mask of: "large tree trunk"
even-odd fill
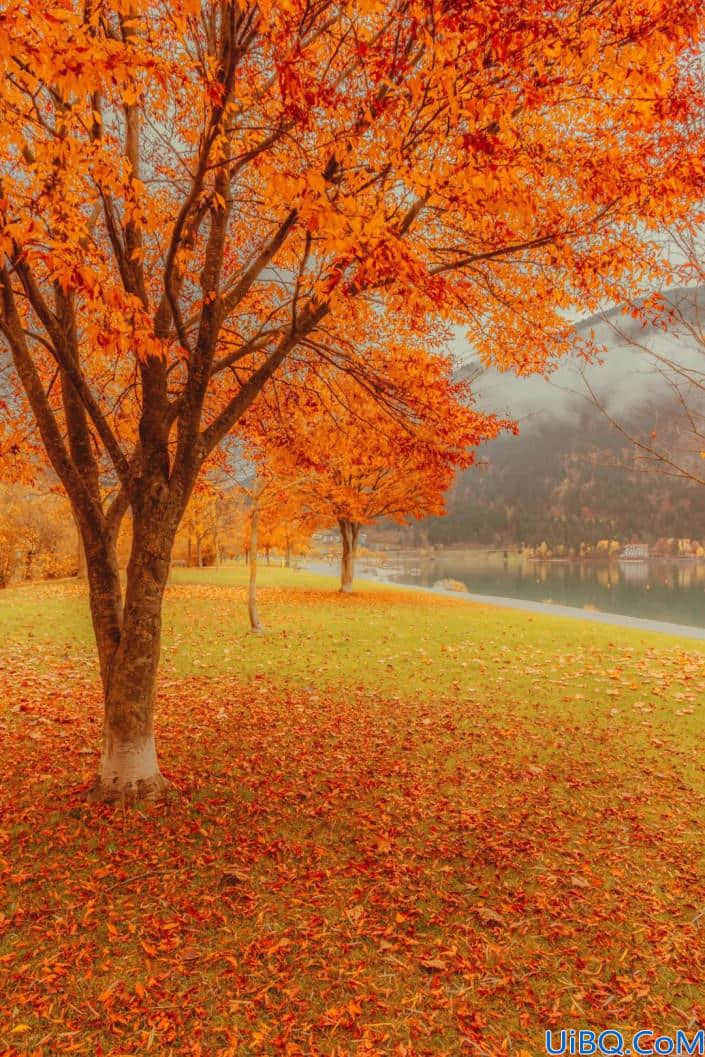
[[[263,630],[259,617],[257,605],[257,545],[259,514],[258,508],[255,504],[251,518],[249,548],[249,574],[248,597],[248,607],[251,630],[255,633],[261,634]]]
[[[340,591],[344,593],[352,593],[357,551],[357,543],[360,525],[356,522],[342,518],[338,520],[342,543],[341,568],[341,584]]]
[[[99,661],[104,694],[106,693],[113,659],[120,642],[122,626],[122,591],[115,542],[107,539],[98,541],[90,540],[84,542],[86,557],[90,608]]]
[[[135,523],[131,555],[128,567],[123,620],[115,643],[96,633],[104,683],[105,709],[102,753],[99,772],[93,792],[94,799],[129,802],[160,796],[166,785],[158,766],[154,736],[153,718],[156,681],[160,650],[161,613],[164,590],[168,579],[173,531],[156,517]],[[95,609],[101,617],[110,592],[105,591],[102,599],[95,598]],[[92,563],[89,554],[89,575],[93,564],[93,580],[98,579],[99,562]]]

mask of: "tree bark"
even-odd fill
[[[171,550],[174,532],[164,519],[152,516],[135,522],[132,547],[128,568],[123,618],[116,643],[96,634],[104,682],[105,710],[102,753],[99,772],[92,794],[94,800],[132,802],[138,799],[159,797],[167,786],[158,766],[154,736],[154,702],[160,650],[162,600],[169,573]],[[108,600],[109,590],[104,590],[101,600],[92,586],[91,597],[96,594],[95,609],[100,613]],[[101,580],[98,574],[101,562],[91,562],[89,555],[89,575],[93,567],[93,580]]]
[[[81,536],[79,531],[78,535],[77,554],[77,571],[76,575],[78,579],[85,580],[87,573],[87,568],[85,550]]]
[[[99,660],[101,678],[105,696],[108,687],[110,670],[121,637],[123,616],[122,609],[122,591],[115,543],[107,539],[103,541],[85,541],[90,610]]]
[[[256,504],[252,512],[250,528],[249,555],[248,608],[251,628],[252,632],[260,634],[264,631],[260,622],[257,605],[257,544],[259,517],[259,510]]]
[[[360,525],[356,522],[341,517],[338,522],[342,541],[341,570],[341,582],[340,591],[344,593],[352,593],[357,551],[357,543]]]

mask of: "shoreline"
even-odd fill
[[[705,627],[686,625],[601,611],[589,610],[553,603],[543,603],[530,600],[455,591],[448,589],[401,583],[389,579],[381,569],[379,575],[374,578],[364,574],[355,576],[355,580],[369,584],[382,584],[390,587],[455,598],[464,601],[539,614],[585,620],[589,622],[698,640],[705,640]],[[339,570],[338,564],[319,561],[307,561],[301,565],[310,571],[335,576]]]

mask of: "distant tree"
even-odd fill
[[[256,633],[263,633],[257,602],[257,574],[259,549],[265,549],[269,565],[269,553],[273,547],[281,546],[289,557],[293,544],[301,545],[308,540],[321,521],[308,503],[308,477],[292,460],[273,458],[271,450],[263,445],[258,448],[252,444],[235,473],[236,486],[244,495],[247,507],[245,544],[249,567],[248,588],[248,608],[251,630]]]
[[[400,418],[393,404],[385,407],[379,399],[361,389],[352,378],[308,378],[304,400],[296,390],[287,389],[279,393],[268,420],[260,404],[257,414],[262,437],[270,454],[270,463],[284,479],[300,476],[296,489],[306,504],[326,524],[337,524],[341,538],[341,592],[352,591],[360,527],[383,518],[401,522],[444,511],[444,500],[456,468],[471,465],[477,445],[511,424],[473,410],[467,384],[452,380],[453,361],[436,355],[409,371],[404,392],[407,413]]]
[[[0,488],[0,586],[7,586],[11,579],[55,578],[73,575],[77,568],[68,505],[64,497],[46,490],[14,484]]]
[[[204,552],[204,544],[206,540],[213,542],[215,531],[217,491],[205,478],[192,494],[188,504],[182,521],[183,533],[186,537],[187,543],[187,565],[203,566]]]

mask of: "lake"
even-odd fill
[[[591,560],[579,561],[531,561],[511,553],[505,561],[502,552],[449,552],[431,555],[389,554],[376,574],[400,583],[431,586],[439,580],[450,578],[463,582],[471,593],[490,595],[552,603],[705,628],[705,562],[688,559],[651,559],[647,561]],[[360,575],[375,575],[375,569],[361,561]]]

